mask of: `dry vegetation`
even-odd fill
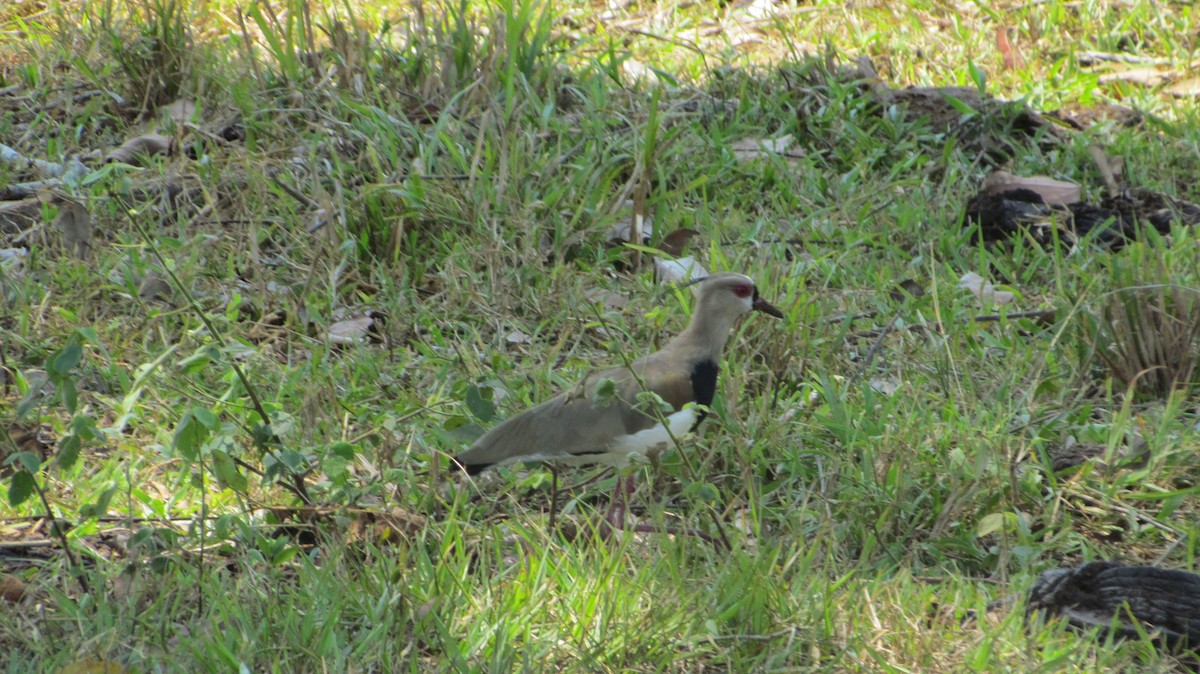
[[[0,665],[9,672],[278,671],[1170,671],[1180,663],[1142,638],[1115,643],[1055,621],[1025,624],[1024,595],[1042,571],[1100,558],[1196,571],[1200,460],[1197,421],[1200,247],[1187,215],[1200,197],[1200,17],[1189,3],[1135,1],[774,3],[362,3],[94,0],[78,3],[11,2],[0,9],[0,595]],[[598,470],[564,469],[557,529],[549,530],[550,474],[539,466],[507,468],[468,482],[447,461],[486,427],[625,355],[655,348],[682,326],[691,298],[656,279],[654,259],[674,247],[710,269],[748,272],[787,320],[747,320],[732,338],[712,415],[693,439],[645,473],[634,499],[645,519],[674,521],[731,539],[730,553],[695,539],[635,535],[604,542],[586,527],[614,478]],[[1078,228],[1079,208],[972,196],[999,169],[1069,192],[1120,215]],[[991,238],[966,207],[981,202],[1020,210],[1013,230]],[[644,247],[626,245],[641,221]]]

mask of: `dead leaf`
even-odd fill
[[[631,238],[633,229],[634,203],[632,199],[627,199],[621,209],[629,209],[628,215],[615,223],[608,231],[607,238],[612,242],[631,242]],[[646,215],[641,222],[641,228],[642,242],[637,242],[644,245],[649,243],[650,238],[653,233],[653,218]]]
[[[123,674],[127,671],[123,666],[115,662],[99,659],[85,659],[73,662],[63,666],[57,672],[57,674]]]
[[[251,325],[246,334],[246,339],[256,344],[281,338],[286,333],[287,313],[283,310],[276,310],[262,317]]]
[[[896,393],[902,386],[902,381],[898,379],[887,377],[870,378],[869,385],[873,390],[886,396],[890,396]]]
[[[139,298],[146,301],[151,301],[160,300],[165,301],[170,299],[172,292],[172,288],[168,281],[161,275],[156,272],[151,271],[144,277],[139,285],[137,293]]]
[[[532,342],[532,338],[527,334],[522,331],[514,328],[505,335],[505,340],[511,344],[528,344]]]
[[[613,310],[619,309],[628,305],[629,301],[628,296],[622,293],[617,292],[600,288],[593,288],[584,292],[585,296],[590,302],[603,304],[606,309]]]
[[[14,471],[14,466],[6,462],[14,446],[18,452],[28,452],[36,454],[43,463],[50,455],[52,447],[56,444],[47,427],[25,424],[12,424],[8,430],[8,440],[0,434],[0,477],[10,477]]]
[[[786,134],[774,139],[763,139],[751,138],[743,139],[733,143],[730,148],[739,162],[748,162],[777,155],[789,159],[803,158],[807,154],[801,149],[791,149],[795,142],[792,134]]]
[[[658,248],[672,257],[678,257],[682,255],[684,248],[690,239],[700,234],[697,230],[686,228],[682,228],[669,233],[661,243]]]
[[[0,250],[0,269],[5,275],[14,276],[14,277],[21,275],[24,257],[29,253],[25,248],[5,248]]]
[[[628,80],[634,83],[643,82],[653,85],[659,82],[658,75],[649,67],[633,58],[627,58],[622,62],[620,67],[623,73]]]
[[[1005,68],[1011,71],[1023,64],[1023,60],[1020,55],[1013,47],[1008,36],[1008,27],[1002,25],[997,27],[997,47],[1003,56]]]
[[[1172,74],[1168,71],[1164,71],[1154,67],[1139,67],[1119,70],[1101,75],[1098,80],[1100,84],[1110,84],[1116,82],[1121,82],[1150,87],[1159,85],[1171,79]]]
[[[1046,176],[1017,176],[1005,171],[995,171],[984,180],[983,187],[984,191],[989,194],[997,194],[1019,189],[1029,190],[1039,195],[1047,205],[1065,205],[1077,202],[1082,200],[1082,186],[1072,182],[1056,180]]]
[[[754,532],[753,518],[749,511],[745,508],[739,508],[735,513],[730,525],[740,533],[746,536],[752,536]]]
[[[1192,77],[1174,83],[1164,90],[1168,94],[1179,98],[1183,98],[1192,97],[1190,98],[1200,97],[1200,77]]]
[[[187,99],[179,99],[171,103],[161,107],[158,114],[165,116],[177,124],[181,124],[195,121],[197,109],[197,105],[194,101]]]
[[[172,148],[172,141],[170,137],[156,133],[147,133],[129,140],[111,152],[106,158],[106,162],[118,162],[138,166],[142,166],[140,159],[144,157],[149,157],[169,153]]]
[[[388,512],[378,512],[352,509],[347,513],[351,518],[346,537],[352,541],[363,541],[378,545],[386,545],[409,539],[425,528],[428,520],[422,515],[399,508],[394,508]]]
[[[64,245],[79,257],[85,257],[88,250],[93,230],[90,214],[84,205],[74,200],[62,198],[57,200],[59,204],[59,211],[55,221],[55,227],[62,233]]]
[[[19,602],[26,595],[27,585],[23,580],[15,575],[5,574],[0,575],[0,599],[14,603]]]
[[[1093,143],[1089,148],[1089,153],[1101,174],[1110,196],[1115,196],[1120,193],[1124,166],[1122,157],[1109,158],[1102,147]]]
[[[919,298],[926,294],[922,286],[915,279],[905,279],[899,283],[889,294],[892,300],[898,302],[904,301],[907,298]]]
[[[663,284],[684,283],[708,276],[708,271],[694,258],[690,256],[671,260],[666,260],[658,257],[654,261],[656,279]]]
[[[973,294],[985,305],[1005,305],[1015,300],[1015,293],[999,290],[994,286],[987,282],[979,275],[973,272],[969,272],[962,277],[959,282],[959,287],[967,290]]]
[[[742,0],[734,5],[737,10],[751,20],[760,21],[768,20],[780,13],[782,7],[772,0]]]
[[[18,233],[27,228],[40,222],[42,205],[42,199],[38,197],[31,197],[20,200],[9,200],[0,202],[0,234]]]

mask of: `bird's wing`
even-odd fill
[[[488,467],[516,461],[548,460],[606,454],[617,439],[652,427],[658,422],[650,403],[638,400],[643,383],[677,411],[692,399],[690,376],[687,372],[663,367],[657,360],[650,358],[635,362],[632,368],[616,368],[593,374],[576,387],[505,421],[489,431],[456,459],[472,475]],[[612,389],[603,384],[604,380],[612,380]]]

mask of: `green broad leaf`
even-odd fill
[[[31,386],[18,404],[16,410],[18,420],[25,419],[41,399],[41,393],[44,385]]]
[[[69,337],[66,345],[48,358],[46,363],[47,373],[52,377],[64,377],[81,362],[83,352],[81,336],[76,332]]]
[[[190,356],[179,363],[179,367],[185,374],[192,375],[200,372],[219,357],[219,352],[217,348],[209,343],[200,347]]]
[[[55,458],[58,465],[64,469],[70,469],[77,461],[81,452],[82,444],[81,439],[76,435],[72,434],[63,437],[59,443],[59,447]]]
[[[648,68],[657,76],[660,81],[668,84],[672,87],[680,87],[679,82],[675,76],[664,70],[651,66]]]
[[[651,411],[656,411],[664,416],[672,414],[675,410],[673,406],[664,400],[656,393],[652,391],[642,391],[637,394],[638,407],[645,410],[653,415]]]
[[[57,383],[59,392],[62,398],[64,407],[70,412],[74,414],[78,408],[78,396],[75,384],[75,380],[70,378],[61,378]]]
[[[468,422],[457,425],[450,429],[439,431],[438,435],[442,437],[448,444],[453,444],[472,443],[484,434],[485,429],[477,424]]]
[[[465,397],[465,404],[474,416],[481,422],[486,423],[490,421],[495,417],[496,411],[496,407],[491,398],[494,391],[489,387],[481,388],[471,384],[467,389]]]
[[[977,111],[968,104],[955,96],[943,92],[941,95],[955,110],[964,115],[975,115]]]
[[[213,450],[211,454],[213,462],[213,469],[219,485],[233,490],[243,494],[249,486],[247,478],[237,470],[237,466],[233,459],[224,450]]]
[[[208,436],[210,430],[197,416],[195,412],[199,408],[193,407],[186,411],[177,426],[173,438],[173,444],[176,452],[186,460],[194,461],[198,458],[199,449]]]
[[[345,442],[337,442],[329,447],[329,452],[335,456],[349,462],[354,459],[357,453],[357,449],[353,444]]]
[[[35,490],[36,484],[33,474],[24,470],[14,472],[10,479],[9,492],[8,494],[10,505],[15,507],[19,505],[29,498]]]
[[[614,380],[610,378],[601,378],[595,385],[593,391],[594,400],[597,404],[602,406],[615,400],[616,396],[616,384]]]
[[[972,80],[981,94],[986,93],[986,74],[972,62],[968,62],[968,71]]]
[[[1009,512],[995,512],[987,515],[980,519],[976,529],[976,537],[982,537],[1002,531],[1015,531],[1019,524],[1015,513]]]
[[[719,491],[714,484],[707,482],[691,482],[685,486],[685,492],[689,498],[693,498],[708,503],[712,503],[718,500],[719,496]]]
[[[196,420],[209,430],[217,430],[219,424],[216,416],[211,409],[204,407],[196,406],[192,408],[192,413]]]
[[[73,417],[70,426],[70,432],[85,441],[90,441],[96,439],[101,435],[96,425],[94,419],[87,415],[80,414]]]
[[[16,466],[32,474],[36,474],[41,469],[41,461],[40,456],[35,452],[27,451],[23,451],[12,454],[4,461],[4,465]]]
[[[323,460],[321,464],[323,471],[332,483],[339,486],[344,485],[349,474],[348,465],[348,461],[336,456],[328,456]]]
[[[281,565],[290,561],[298,554],[299,550],[298,546],[292,545],[286,545],[271,557],[270,561],[275,565]]]
[[[296,450],[285,449],[275,453],[281,463],[293,472],[298,472],[307,468],[308,462],[305,456]]]
[[[283,437],[293,431],[295,427],[295,418],[291,415],[281,411],[277,411],[271,414],[270,431],[275,438]]]

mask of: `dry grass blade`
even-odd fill
[[[1177,285],[1165,284],[1122,288],[1107,295],[1087,330],[1087,337],[1096,354],[1105,364],[1116,379],[1126,386],[1156,397],[1165,398],[1176,388],[1194,386],[1200,334],[1200,292]]]

